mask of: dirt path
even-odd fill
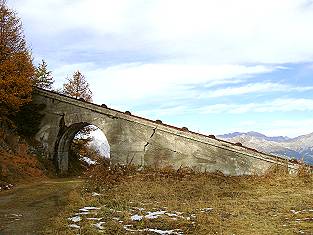
[[[36,234],[41,234],[41,231],[48,222],[50,218],[57,215],[67,203],[67,196],[72,189],[81,185],[83,181],[78,179],[52,179],[41,182],[29,184],[18,187],[12,190],[0,193],[0,235],[23,234],[27,234],[31,235]]]

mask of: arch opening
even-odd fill
[[[110,157],[110,146],[105,135],[100,128],[96,126],[89,123],[81,122],[83,123],[76,123],[66,128],[59,140],[56,147],[56,161],[59,171],[63,174],[65,173],[78,174],[80,170],[89,166],[97,163],[97,160],[104,159],[109,161]]]

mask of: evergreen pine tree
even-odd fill
[[[52,85],[54,82],[52,74],[52,71],[49,71],[47,67],[47,63],[43,60],[42,61],[35,70],[35,73],[33,79],[34,85],[40,88],[51,90],[52,89]]]

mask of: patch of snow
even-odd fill
[[[93,214],[89,211],[92,210],[97,210],[101,208],[95,207],[84,207],[78,210],[81,212],[74,214],[77,215],[84,215]]]
[[[17,217],[22,217],[22,214],[11,214],[12,216]]]
[[[146,231],[153,232],[159,234],[184,234],[179,230],[168,230],[152,229],[145,229]]]
[[[90,148],[91,147],[99,152],[102,157],[106,158],[110,158],[110,147],[106,137],[103,132],[99,129],[97,127],[97,129],[91,132],[90,135],[92,136],[92,140],[90,144]]]
[[[204,208],[199,211],[203,212],[209,212],[213,210],[213,208],[207,207],[209,208]]]
[[[81,217],[79,216],[73,216],[75,217],[71,217],[67,219],[75,223],[81,221]]]
[[[291,213],[296,214],[300,213],[300,211],[292,210],[290,210]]]
[[[134,221],[141,221],[143,218],[144,217],[136,214],[132,216],[131,215],[131,220]]]
[[[136,214],[132,216],[131,217],[132,220],[139,221],[143,219],[143,218],[150,219],[156,219],[164,215],[165,215],[172,218],[174,220],[178,220],[176,219],[180,218],[188,220],[191,220],[191,218],[195,218],[196,216],[197,215],[193,214],[187,217],[184,217],[182,212],[168,212],[164,210],[159,210],[161,211],[155,211],[151,212],[151,211],[146,212],[146,215],[142,216],[140,216],[137,214]],[[138,209],[136,210],[141,209],[140,211],[144,210],[142,209],[144,208],[136,208]],[[133,211],[135,210],[130,210]]]
[[[124,229],[127,231],[134,233],[139,232],[152,232],[163,235],[183,235],[183,233],[180,229],[170,230],[153,229],[151,228],[140,229],[134,230],[136,229],[132,229],[128,228],[133,226],[131,225],[124,225]]]
[[[0,191],[3,190],[8,190],[12,189],[14,185],[10,184],[6,184],[8,185],[3,185],[0,187]]]
[[[84,212],[90,212],[86,209],[83,208],[79,209],[79,211]]]
[[[85,215],[92,214],[88,211],[85,211],[77,213],[74,215]]]
[[[134,210],[144,211],[146,209],[144,208],[133,207]]]
[[[186,217],[182,216],[184,214],[182,212],[178,212],[174,211],[175,212],[167,212],[164,214],[170,217],[174,217],[184,218]],[[195,217],[195,215],[191,215],[191,217]],[[174,218],[176,219],[178,218]]]
[[[71,224],[69,225],[68,226],[68,227],[76,229],[80,229],[80,226],[75,224]]]
[[[95,210],[97,210],[102,209],[100,207],[96,207],[88,206],[90,207],[86,206],[88,207],[84,207],[78,210],[82,211]]]
[[[91,159],[88,157],[82,157],[79,159],[85,162],[90,166],[91,165],[95,165],[97,162],[96,161]]]
[[[92,225],[101,230],[102,230],[105,228],[101,225],[105,224],[105,222],[100,222]]]
[[[103,219],[103,217],[98,218],[91,217],[89,218],[86,219],[89,220],[99,221]]]
[[[149,212],[147,213],[149,214],[144,217],[150,219],[155,219],[161,216],[162,215],[163,215],[167,212],[165,211],[158,211],[154,212]]]
[[[170,217],[176,217],[179,216],[175,213],[164,213]]]
[[[313,209],[306,209],[298,211],[294,210],[290,210],[290,212],[294,214],[305,213],[309,213],[313,212]]]

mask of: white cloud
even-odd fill
[[[114,104],[123,107],[119,104],[123,103],[128,106],[135,101],[140,101],[144,102],[148,100],[159,99],[183,98],[196,98],[198,95],[198,91],[189,88],[200,83],[204,87],[210,87],[218,85],[236,83],[241,82],[256,74],[267,73],[275,70],[276,67],[259,65],[254,66],[232,65],[196,65],[174,64],[154,64],[134,63],[118,65],[105,68],[99,68],[93,63],[78,63],[69,65],[62,65],[56,68],[53,72],[56,82],[55,87],[62,87],[66,77],[71,76],[73,72],[79,69],[86,77],[90,84],[94,95],[94,101],[98,103]]]
[[[295,98],[285,99],[279,98],[272,101],[261,103],[234,104],[216,104],[202,107],[197,110],[202,113],[228,113],[239,114],[251,112],[258,112],[262,113],[275,112],[279,112],[302,111],[313,111],[313,99],[303,99],[299,98],[299,99]]]
[[[175,114],[176,115],[181,115],[185,113],[188,109],[188,107],[184,106],[175,106],[171,107],[163,107],[156,109],[148,109],[142,110],[137,112],[138,116],[154,118],[155,119],[157,119],[161,117],[165,117],[166,116]]]
[[[130,13],[131,6],[129,1],[89,0],[68,1],[60,0],[47,0],[43,1],[31,0],[13,0],[8,2],[16,7],[18,11],[26,20],[30,20],[36,28],[35,29],[43,33],[62,33],[65,31],[76,29],[90,29],[99,33],[103,33],[113,32],[111,33],[125,32],[127,26],[132,20],[127,18],[127,14]],[[51,26],[48,29],[47,26]]]
[[[269,136],[287,136],[293,138],[301,135],[308,134],[313,132],[312,125],[313,127],[313,119],[303,119],[299,118],[301,119],[291,120],[284,119],[282,120],[275,120],[269,123],[267,122],[260,123],[259,121],[258,125],[259,131]],[[255,126],[253,126],[249,128],[252,129],[250,128],[255,128]]]
[[[169,2],[167,1],[160,1],[159,7],[155,9],[155,26],[157,29],[153,37],[159,37],[167,41],[175,41],[172,51],[176,53],[179,51],[183,55],[191,55],[198,58],[201,57],[211,62],[234,63],[254,62],[275,63],[302,61],[306,59],[312,59],[312,51],[313,47],[311,43],[313,34],[310,30],[313,23],[312,9],[302,7],[304,2],[301,0],[282,0],[270,1],[272,0],[258,1],[245,0],[231,1],[224,0],[218,1],[181,1],[178,0]],[[163,15],[159,20],[156,15]]]
[[[261,1],[253,0],[239,0],[235,1],[221,0],[185,0],[156,0],[152,1],[132,0],[111,1],[107,0],[78,0],[74,1],[52,0],[41,1],[33,0],[12,0],[8,2],[15,6],[25,21],[26,28],[30,24],[29,29],[42,36],[57,35],[61,38],[65,36],[70,37],[73,31],[85,32],[88,38],[81,42],[74,35],[70,42],[77,48],[94,48],[100,50],[147,50],[163,54],[171,55],[171,59],[188,62],[200,61],[212,64],[271,63],[280,63],[309,61],[313,60],[313,13],[313,8],[308,6],[305,0],[265,0]]]
[[[268,82],[263,82],[265,83],[252,83],[237,87],[229,87],[215,90],[211,91],[208,93],[199,95],[199,98],[206,98],[221,97],[228,96],[241,95],[255,93],[277,92],[294,92],[292,91],[300,92],[313,90],[313,87],[309,86],[305,87],[296,87],[289,85],[285,84]]]
[[[189,90],[188,85],[199,84],[214,84],[231,83],[239,77],[246,77],[261,73],[273,71],[274,67],[260,66],[224,65],[195,65],[173,64],[147,64],[133,63],[114,66],[104,69],[93,69],[86,72],[86,76],[90,79],[95,96],[95,102],[102,102],[107,101],[111,102],[126,101],[127,103],[140,100],[144,101],[156,98],[161,99],[166,97],[166,99],[181,97],[182,98],[193,98],[197,96],[197,91]]]
[[[281,120],[274,120],[272,123],[272,125],[277,127],[278,128],[287,127],[292,128],[296,128],[300,126],[299,124],[304,127],[306,128],[311,127],[313,127],[313,119],[308,119],[292,120],[285,119]]]

